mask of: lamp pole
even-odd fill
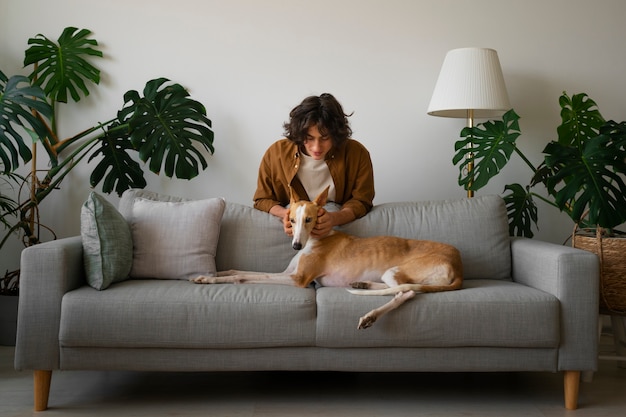
[[[474,167],[473,156],[473,152],[470,152],[469,155],[470,160],[467,165],[467,171],[469,180],[467,186],[467,197],[470,198],[474,197],[474,192],[471,188],[473,184],[473,171]],[[474,109],[467,109],[467,126],[471,129],[474,125]],[[471,151],[473,148],[473,142],[470,141],[468,145]]]

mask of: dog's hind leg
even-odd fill
[[[400,271],[399,267],[395,266],[386,270],[381,276],[381,282],[373,281],[358,281],[350,283],[350,287],[354,289],[369,290],[380,290],[387,289],[390,287],[394,287],[398,285],[396,278],[396,276]]]
[[[386,289],[390,287],[386,284],[378,282],[368,281],[356,281],[351,283],[350,282],[350,287],[354,289],[370,290],[381,289]]]
[[[357,329],[365,329],[371,327],[375,321],[383,315],[397,308],[407,301],[413,298],[417,294],[413,291],[408,291],[404,292],[398,292],[394,297],[394,298],[382,306],[367,313],[367,314],[360,318],[359,323]]]

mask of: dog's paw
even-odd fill
[[[361,330],[362,329],[366,329],[372,326],[376,320],[377,318],[374,316],[368,314],[360,318],[359,323],[357,329]]]
[[[399,299],[403,302],[404,302],[415,297],[418,294],[414,291],[412,290],[408,290],[410,291],[407,291],[396,294],[395,298]]]
[[[199,276],[198,277],[192,278],[189,280],[197,284],[214,284],[216,281],[215,277]]]

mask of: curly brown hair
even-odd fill
[[[319,96],[310,96],[306,98],[289,113],[290,120],[283,125],[285,132],[285,136],[290,140],[299,145],[303,144],[307,136],[308,130],[311,126],[317,126],[321,135],[326,135],[330,137],[335,147],[339,147],[353,134],[347,118],[352,115],[345,114],[341,105],[334,96],[328,93],[324,93]]]

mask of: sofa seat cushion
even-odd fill
[[[167,348],[240,348],[313,346],[315,341],[315,329],[316,309],[314,290],[278,285],[234,285],[228,284],[200,285],[178,280],[130,280],[109,286],[106,291],[98,291],[86,285],[64,295],[62,303],[60,335],[60,344],[65,347]]]
[[[318,309],[317,332],[317,345],[324,347],[424,347],[432,348],[442,347],[474,347],[558,348],[559,342],[559,300],[552,295],[514,282],[495,280],[476,280],[464,281],[463,290],[425,294],[420,294],[397,309],[380,318],[370,329],[356,330],[359,317],[391,300],[391,296],[367,296],[353,295],[341,288],[319,288],[317,297]]]

